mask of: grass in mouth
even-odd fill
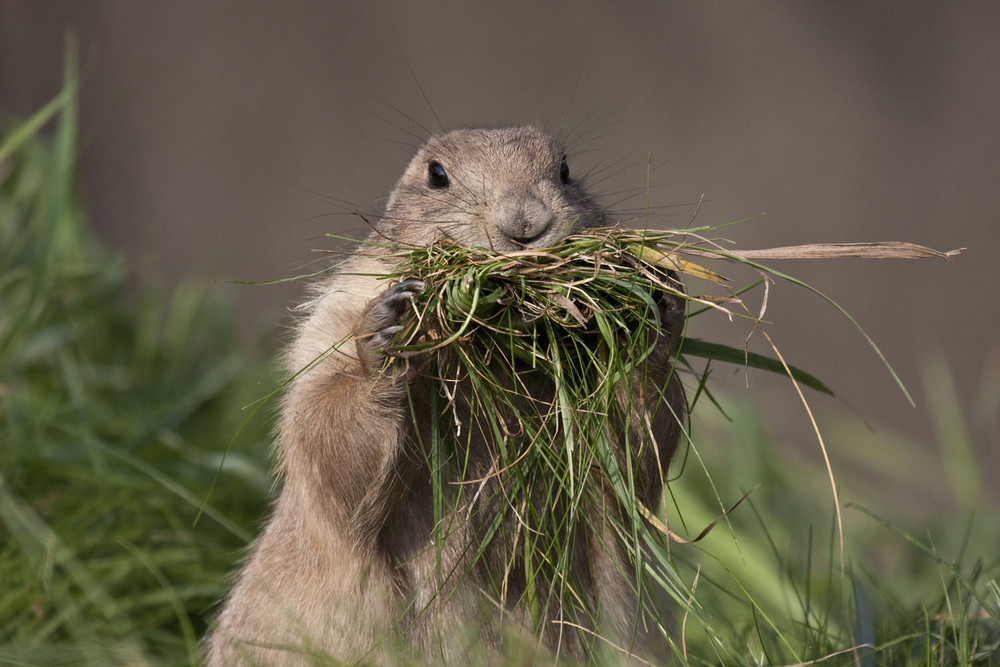
[[[510,600],[507,576],[496,582],[492,593],[505,603],[523,603],[531,611],[537,633],[546,632],[548,606],[558,600],[568,625],[600,626],[599,613],[583,582],[571,580],[573,552],[590,536],[602,533],[595,512],[606,517],[628,555],[628,570],[621,573],[641,601],[651,598],[642,588],[652,582],[687,608],[690,595],[670,564],[669,537],[682,542],[642,499],[633,462],[657,442],[642,420],[650,406],[673,410],[663,395],[647,400],[642,379],[662,328],[660,303],[666,298],[690,303],[693,316],[713,309],[761,324],[721,276],[693,261],[712,256],[752,266],[766,276],[792,279],[757,263],[760,257],[917,257],[943,255],[918,246],[894,243],[804,246],[743,254],[730,252],[694,233],[605,228],[570,235],[554,247],[501,253],[442,240],[427,247],[406,249],[398,254],[399,270],[389,280],[420,279],[427,286],[403,321],[388,354],[399,363],[425,363],[431,401],[429,443],[423,443],[433,477],[436,543],[441,546],[448,506],[454,512],[485,488],[492,488],[491,523],[476,547],[482,556],[493,539],[504,539],[521,547],[509,555],[505,573],[524,568],[526,584],[521,600]],[[689,356],[739,363],[789,375],[795,383],[830,393],[818,379],[777,359],[677,335],[679,342],[670,374],[690,367]],[[490,443],[494,466],[487,472],[468,469],[468,449],[477,437]],[[723,288],[723,295],[695,295],[685,290],[680,276],[698,278]],[[644,607],[647,622],[667,628],[660,609],[651,604]],[[417,433],[429,414],[413,413]],[[686,409],[673,416],[685,431]],[[583,642],[592,651],[602,649],[598,639]],[[701,379],[696,394],[709,393]]]

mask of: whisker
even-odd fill
[[[376,117],[411,137],[417,141],[419,146],[424,144],[428,137],[434,136],[435,133],[431,131],[408,114],[389,102],[375,95],[376,102],[377,101],[418,127],[424,133],[422,137],[411,131],[404,128],[389,120],[376,115]]]

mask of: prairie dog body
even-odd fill
[[[409,280],[390,287],[376,277],[394,270],[381,246],[415,247],[447,236],[464,244],[507,250],[549,246],[573,228],[606,225],[605,213],[569,175],[562,144],[534,127],[496,130],[459,130],[428,139],[405,170],[370,238],[372,252],[353,258],[320,285],[287,355],[287,368],[294,373],[324,358],[290,385],[282,405],[277,437],[278,469],[285,481],[268,525],[253,547],[207,643],[209,664],[307,664],[325,658],[351,663],[411,649],[415,657],[459,658],[469,629],[488,663],[501,660],[501,615],[509,626],[527,625],[527,611],[517,601],[524,584],[524,572],[509,571],[517,546],[501,531],[478,560],[471,557],[486,516],[496,511],[496,484],[477,496],[470,493],[442,518],[444,543],[435,546],[430,472],[422,447],[420,414],[430,415],[431,405],[421,391],[406,393],[420,371],[397,377],[384,371],[380,351],[390,340],[398,317],[421,285]],[[681,431],[675,416],[685,414],[683,390],[668,365],[683,322],[683,309],[676,299],[660,305],[664,327],[642,382],[652,384],[642,421],[658,444],[636,460],[636,487],[647,506],[655,507],[661,492],[660,472],[668,467]],[[613,635],[626,636],[635,625],[636,599],[620,569],[629,570],[611,529],[596,529],[571,560],[588,589],[580,593],[598,600]],[[497,471],[485,434],[477,431],[468,441],[469,470],[474,477]],[[579,638],[555,624],[543,631],[543,648],[580,656]],[[507,602],[489,598],[485,583],[503,575],[512,590]],[[536,380],[531,389],[551,393],[550,383]],[[553,601],[549,617],[558,617],[560,602]],[[441,571],[460,573],[441,580]],[[418,425],[409,416],[411,400]]]

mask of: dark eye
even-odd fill
[[[429,185],[434,188],[446,188],[449,184],[449,178],[443,166],[439,162],[433,161],[429,164],[428,172],[429,180]]]
[[[560,166],[560,178],[563,183],[568,183],[569,179],[569,168],[567,163],[564,158]]]

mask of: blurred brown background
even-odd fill
[[[695,224],[718,224],[766,212],[766,216],[722,231],[742,248],[827,241],[907,240],[943,249],[969,247],[954,263],[846,260],[783,263],[779,266],[841,301],[880,345],[918,401],[912,409],[860,335],[826,303],[786,283],[772,289],[768,312],[772,334],[790,361],[814,371],[837,391],[841,401],[812,396],[821,418],[848,403],[881,429],[900,432],[924,448],[940,447],[929,416],[934,402],[924,389],[930,362],[943,360],[951,372],[982,463],[990,470],[993,499],[1000,495],[996,413],[1000,397],[1000,345],[997,276],[1000,253],[1000,2],[720,2],[570,3],[500,2],[485,4],[414,2],[359,3],[47,2],[0,0],[0,112],[30,113],[59,89],[64,37],[71,28],[78,34],[83,72],[81,188],[100,235],[146,275],[214,281],[271,279],[293,275],[316,258],[309,249],[336,247],[323,233],[363,234],[364,225],[350,210],[376,210],[426,127],[507,124],[538,122],[561,130],[572,149],[571,167],[615,203],[631,191],[637,195],[616,207],[640,211],[645,204],[647,155],[652,157],[652,226],[683,226],[704,194]],[[754,373],[750,384],[776,435],[815,450],[802,410],[787,383]],[[238,287],[218,285],[238,298],[247,331],[276,328],[302,286]],[[707,316],[695,325],[697,335],[739,346],[749,329]],[[741,391],[744,376],[719,373],[716,385]],[[928,470],[926,498],[938,503],[934,481],[940,471]]]

